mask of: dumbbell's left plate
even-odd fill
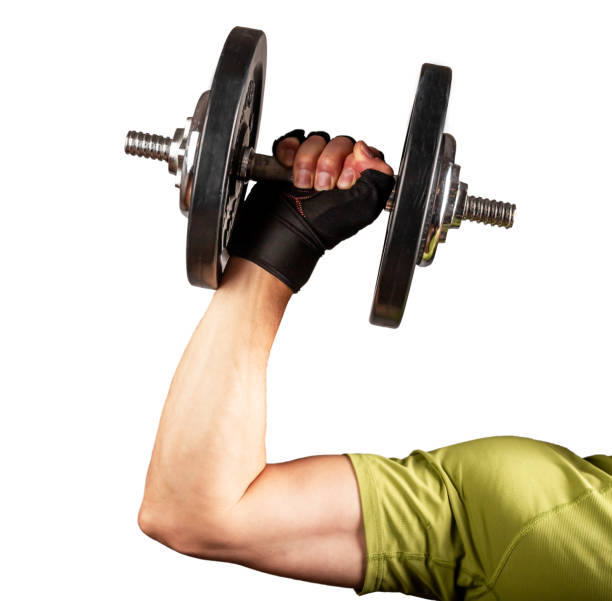
[[[189,210],[189,221],[187,231],[187,272],[190,283],[197,286],[215,289],[219,285],[228,257],[226,248],[233,226],[237,207],[244,197],[247,183],[234,178],[242,148],[256,146],[263,97],[266,65],[266,39],[263,31],[240,27],[235,27],[228,36],[219,59],[211,87],[207,111],[195,164],[194,182]]]

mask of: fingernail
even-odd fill
[[[278,152],[280,162],[287,166],[292,166],[295,155],[295,150],[291,148],[281,148]]]
[[[355,173],[353,169],[349,167],[342,172],[337,184],[338,188],[343,189],[350,188],[352,185],[355,177]]]
[[[294,186],[302,188],[312,188],[312,182],[313,176],[311,171],[307,169],[301,169],[297,171],[297,176],[294,182]]]
[[[369,158],[372,159],[374,158],[374,155],[370,149],[365,142],[361,141],[361,149],[364,155]]]
[[[317,174],[315,181],[315,189],[320,190],[326,190],[330,189],[331,185],[331,177],[329,173],[322,171]]]

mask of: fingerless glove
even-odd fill
[[[394,178],[377,170],[369,169],[364,171],[353,186],[346,190],[334,189],[320,192],[296,188],[290,184],[275,182],[261,182],[256,184],[238,211],[234,228],[228,246],[230,255],[244,258],[255,263],[275,276],[296,292],[307,282],[318,260],[324,253],[374,221],[384,207],[394,185]]]

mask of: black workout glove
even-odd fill
[[[299,189],[290,184],[275,182],[261,182],[256,184],[239,210],[228,247],[230,255],[244,258],[257,264],[285,283],[295,292],[299,291],[309,278],[318,260],[324,253],[374,221],[384,207],[394,185],[394,177],[376,170],[369,169],[362,172],[355,184],[348,190],[335,189],[318,192],[313,189]]]

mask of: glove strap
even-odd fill
[[[324,254],[325,248],[314,231],[302,216],[297,213],[290,200],[283,197],[269,199],[259,198],[259,202],[274,202],[277,206],[271,211],[256,210],[258,202],[246,203],[239,214],[228,247],[229,254],[252,261],[282,281],[295,293],[307,282],[319,258]]]

